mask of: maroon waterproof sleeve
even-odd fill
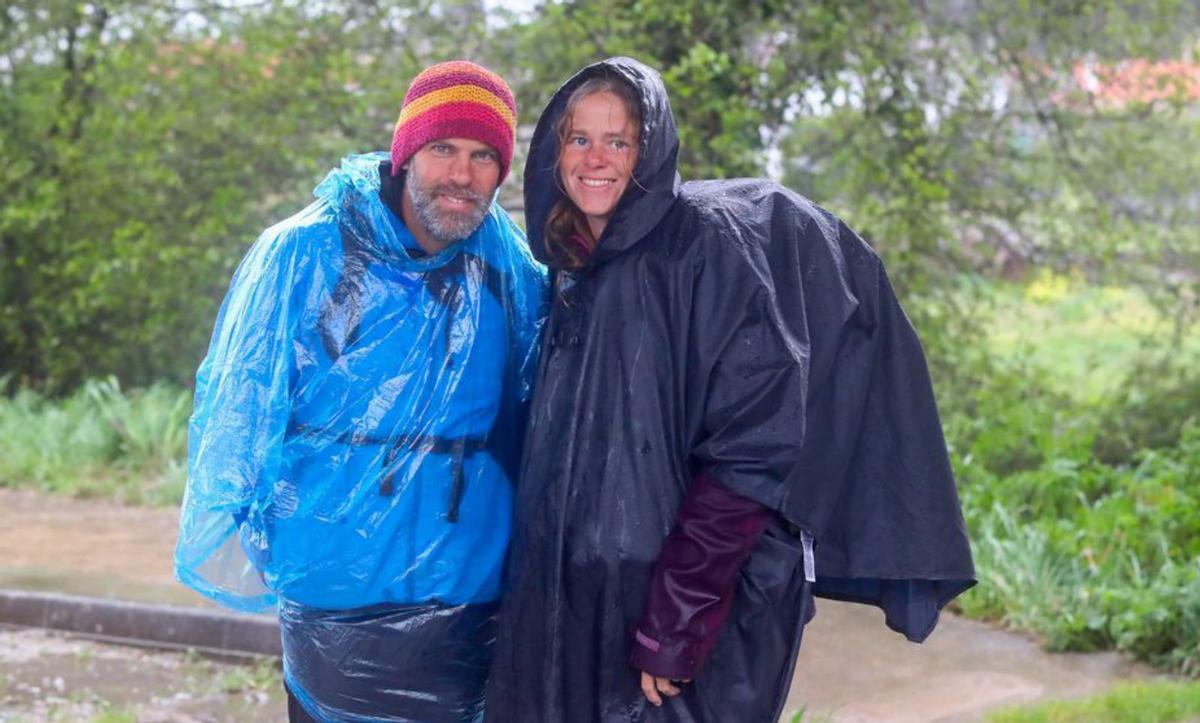
[[[698,673],[710,653],[730,609],[738,573],[772,517],[772,511],[755,501],[734,493],[702,473],[695,479],[682,504],[675,527],[664,542],[655,566],[646,607],[642,619],[634,633],[631,660],[634,667],[656,676],[674,679],[691,679]]]

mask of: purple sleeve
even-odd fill
[[[736,494],[702,474],[695,479],[682,504],[675,527],[663,543],[652,577],[646,609],[634,635],[631,663],[635,667],[656,676],[677,679],[693,679],[703,665],[730,610],[738,573],[774,513],[757,502]]]

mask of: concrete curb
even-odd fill
[[[0,589],[0,624],[53,629],[108,642],[171,649],[191,649],[211,655],[234,657],[259,656],[278,656],[282,653],[277,620],[270,616],[237,614],[214,610],[93,598],[53,593],[40,593]]]

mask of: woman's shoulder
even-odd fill
[[[768,226],[780,223],[802,228],[812,224],[824,224],[836,222],[835,216],[806,197],[776,182],[766,179],[741,178],[737,179],[696,181],[682,184],[679,203],[691,213],[712,223],[728,223],[738,225],[757,225]]]
[[[836,244],[840,234],[841,221],[833,214],[804,196],[773,181],[747,178],[690,182],[682,186],[679,204],[684,221],[681,225],[692,229],[691,235],[704,241],[707,252],[719,254],[748,247],[765,248],[777,244],[806,246]]]

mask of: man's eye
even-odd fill
[[[496,155],[488,152],[481,152],[474,155],[474,157],[477,162],[488,164],[493,164],[498,163],[498,159]]]
[[[582,147],[586,145],[587,141],[585,137],[580,136],[577,136],[570,138],[569,143],[573,145]]]
[[[430,146],[430,150],[435,153],[442,155],[449,153],[450,147],[446,144],[435,143]]]

